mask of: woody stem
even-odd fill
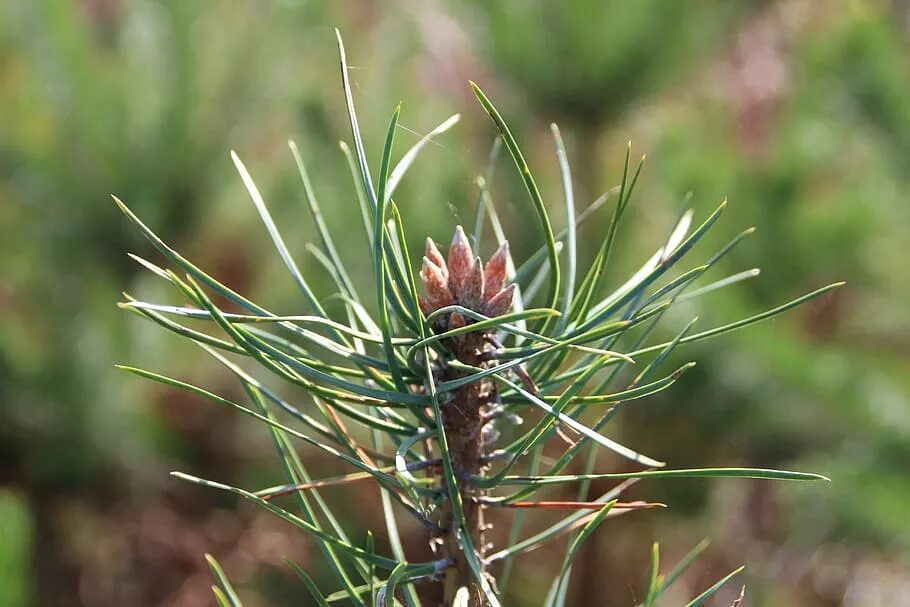
[[[459,486],[464,516],[464,529],[468,534],[481,562],[485,546],[484,506],[480,502],[483,491],[470,486],[469,479],[475,475],[482,474],[487,466],[484,455],[483,427],[486,422],[485,415],[491,399],[492,385],[484,380],[463,386],[453,392],[451,400],[442,407],[443,420],[453,468]],[[443,555],[454,563],[447,571],[444,583],[444,605],[452,606],[457,590],[462,587],[468,587],[471,607],[483,607],[483,595],[465,556],[456,534],[456,526],[450,503],[440,509],[439,526],[445,530],[440,538]],[[460,362],[474,366],[483,366],[484,338],[481,332],[465,334],[449,346]],[[447,368],[442,375],[446,382],[464,376],[465,372]]]

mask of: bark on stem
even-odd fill
[[[442,407],[443,419],[455,476],[458,481],[467,531],[482,563],[486,540],[485,536],[484,507],[478,499],[484,494],[482,490],[470,487],[469,482],[470,476],[485,473],[483,434],[484,416],[493,397],[494,384],[487,381],[479,381],[454,390],[451,399]],[[468,587],[471,607],[484,607],[483,594],[458,542],[450,502],[440,509],[439,526],[446,530],[444,536],[438,538],[444,557],[451,559],[454,565],[447,570],[444,582],[444,606],[451,606],[459,587]],[[447,345],[459,360],[465,364],[480,367],[490,363],[483,361],[485,345],[483,332],[465,334]],[[448,368],[443,371],[443,379],[447,381],[462,377],[466,373]],[[444,485],[442,477],[439,482]]]

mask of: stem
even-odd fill
[[[452,398],[443,407],[443,422],[449,442],[449,450],[463,505],[466,531],[470,534],[473,545],[478,552],[478,560],[482,563],[485,550],[484,506],[481,499],[487,491],[470,486],[469,479],[484,472],[487,467],[483,438],[483,427],[488,421],[486,417],[488,407],[495,396],[495,387],[491,382],[483,380],[460,387],[451,394]],[[451,560],[454,564],[447,570],[444,582],[444,606],[451,606],[459,587],[468,587],[470,596],[469,607],[484,607],[483,595],[457,540],[451,506],[448,502],[440,510],[438,525],[445,530],[437,539],[444,557]],[[491,363],[483,361],[486,347],[483,333],[478,331],[453,338],[446,344],[458,360],[466,364],[480,367]],[[464,372],[446,368],[442,374],[445,381],[463,377]]]

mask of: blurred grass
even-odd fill
[[[675,504],[671,511],[623,519],[600,541],[584,547],[599,583],[580,581],[571,593],[576,604],[625,605],[640,597],[652,539],[660,539],[669,561],[704,536],[714,537],[710,566],[687,582],[691,588],[745,560],[752,605],[887,605],[860,590],[874,586],[898,593],[910,582],[907,463],[910,459],[910,329],[907,261],[910,124],[907,3],[868,0],[834,5],[819,1],[673,3],[568,1],[523,3],[227,2],[219,8],[176,0],[36,0],[0,4],[0,470],[3,538],[21,536],[21,546],[5,541],[0,559],[0,604],[75,604],[194,605],[209,600],[203,551],[213,552],[258,605],[286,603],[303,594],[280,564],[285,553],[307,562],[308,546],[280,526],[169,481],[165,472],[175,467],[225,480],[269,478],[267,438],[196,401],[115,375],[111,363],[137,360],[213,385],[227,380],[193,354],[113,308],[123,285],[140,295],[157,289],[123,253],[151,254],[113,209],[108,193],[122,194],[151,225],[232,286],[293,313],[298,299],[257,223],[227,156],[232,147],[243,155],[295,251],[314,237],[285,141],[298,140],[331,229],[344,232],[353,195],[336,141],[346,136],[331,26],[345,30],[368,152],[377,158],[386,116],[402,100],[401,141],[411,142],[456,110],[464,114],[463,124],[431,146],[397,194],[416,248],[425,234],[441,240],[470,215],[473,176],[483,167],[492,132],[465,83],[471,77],[498,99],[555,209],[559,204],[559,177],[546,123],[559,120],[576,170],[576,197],[582,204],[616,183],[627,138],[650,158],[609,280],[616,280],[652,252],[688,190],[702,213],[729,195],[724,235],[754,224],[759,230],[724,262],[724,273],[761,265],[762,276],[690,305],[711,325],[759,310],[819,284],[846,278],[849,288],[800,313],[725,339],[719,349],[692,347],[685,355],[700,363],[671,393],[625,412],[622,429],[636,445],[680,465],[776,465],[816,470],[835,479],[829,486],[759,488],[746,482],[682,484],[640,489],[647,497]],[[494,188],[516,254],[528,254],[523,217],[511,207],[522,185],[503,163]],[[557,551],[530,556],[509,604],[532,604],[541,595],[534,564],[562,556]],[[592,257],[608,221],[606,212],[579,233],[581,259]],[[377,497],[367,493],[341,503],[342,512],[369,527],[377,520],[356,507]],[[322,295],[330,284],[318,266],[301,254],[304,270]],[[341,251],[356,273],[368,273],[364,251]],[[601,581],[617,591],[604,599]]]
[[[27,605],[29,575],[28,568],[33,554],[30,514],[25,500],[15,492],[3,489],[0,493],[0,534],[3,538],[0,548],[0,604],[12,607],[21,607]]]

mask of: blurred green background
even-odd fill
[[[276,478],[267,432],[207,403],[118,373],[111,365],[120,361],[169,372],[232,395],[239,389],[194,350],[114,307],[122,291],[162,299],[172,296],[125,256],[130,251],[158,260],[108,198],[115,192],[168,241],[229,285],[288,313],[299,313],[301,303],[228,160],[232,148],[245,160],[311,279],[328,297],[329,281],[303,247],[314,237],[286,139],[298,140],[330,226],[340,235],[359,219],[338,141],[348,138],[332,26],[343,29],[367,151],[376,156],[393,105],[403,102],[399,152],[455,111],[463,121],[424,152],[399,190],[398,201],[411,231],[412,257],[426,234],[445,242],[455,223],[468,221],[493,132],[465,82],[478,80],[511,122],[561,226],[559,176],[547,125],[556,120],[567,138],[580,205],[618,182],[627,139],[649,157],[609,280],[618,284],[660,245],[687,191],[701,217],[729,195],[730,207],[701,254],[754,224],[759,231],[725,260],[723,273],[761,266],[762,276],[698,300],[668,323],[668,333],[697,313],[704,328],[759,311],[828,282],[845,279],[848,287],[778,320],[684,350],[699,366],[670,391],[627,410],[619,428],[626,441],[681,468],[708,465],[780,466],[821,472],[835,482],[805,486],[744,481],[674,481],[637,487],[640,496],[671,503],[671,509],[619,518],[602,529],[574,571],[570,605],[633,605],[641,599],[652,540],[670,564],[704,536],[714,543],[680,588],[689,595],[743,562],[750,606],[910,606],[910,225],[910,4],[904,0],[713,2],[541,0],[365,1],[6,0],[0,4],[0,606],[213,605],[203,551],[218,557],[250,606],[308,604],[305,592],[283,564],[286,555],[305,565],[328,590],[328,578],[308,540],[267,515],[167,477],[173,468],[257,488]],[[538,605],[564,548],[555,546],[520,560],[505,604]],[[533,251],[520,184],[509,164],[500,163],[494,189],[516,255]],[[357,529],[383,528],[374,490],[337,490],[339,512]],[[581,230],[582,254],[592,256],[609,219],[606,211]],[[360,280],[371,280],[357,242],[347,254]],[[416,532],[405,539],[410,549],[424,549]],[[304,450],[314,469],[327,462]]]

